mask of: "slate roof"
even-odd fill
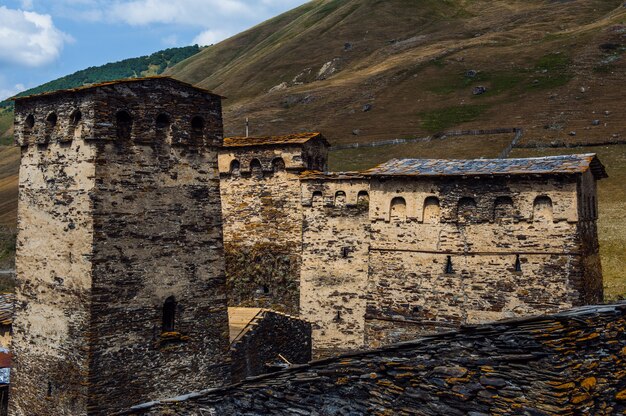
[[[17,101],[47,96],[51,96],[69,93],[79,92],[106,86],[112,85],[134,83],[138,83],[153,80],[165,80],[185,87],[194,89],[204,93],[224,98],[208,90],[197,87],[193,85],[173,78],[168,76],[150,76],[148,77],[134,78],[122,79],[85,85],[75,88],[55,90],[26,96],[15,96],[8,99]]]
[[[299,176],[300,180],[342,180],[363,179],[367,178],[359,172],[331,172],[309,171],[304,171]]]
[[[463,160],[425,159],[393,159],[363,173],[370,176],[481,176],[504,175],[536,175],[559,174],[578,174],[591,170],[595,177],[599,179],[608,177],[605,169],[595,154],[577,154],[570,155],[515,159],[485,159]]]
[[[320,132],[308,132],[306,133],[301,133],[279,136],[268,136],[246,137],[240,136],[224,138],[224,147],[230,148],[235,147],[260,146],[285,145],[292,144],[303,144],[311,140],[318,138],[322,139],[327,146],[330,145]]]
[[[12,324],[13,314],[14,309],[15,297],[13,294],[0,294],[0,326],[7,326]]]

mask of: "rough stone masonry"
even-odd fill
[[[101,84],[80,89],[17,99],[15,112],[16,140],[22,151],[19,184],[17,267],[17,301],[12,348],[16,359],[12,370],[10,412],[14,415],[104,415],[153,398],[181,394],[190,390],[225,384],[229,381],[229,343],[217,147],[222,145],[221,97],[165,77]]]
[[[197,415],[227,415],[250,416],[272,415],[351,416],[371,415],[388,416],[452,416],[525,415],[548,416],[583,415],[607,416],[622,415],[626,409],[626,304],[581,308],[556,315],[535,317],[468,327],[376,350],[350,354],[318,361],[274,374],[247,380],[242,383],[224,388],[210,389],[136,407],[124,413],[150,416]]]

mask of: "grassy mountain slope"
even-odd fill
[[[225,104],[226,133],[240,133],[246,116],[251,118],[254,133],[279,133],[320,128],[334,143],[375,140],[380,138],[421,136],[435,131],[456,127],[482,127],[521,126],[533,140],[550,141],[602,140],[624,132],[626,125],[619,86],[624,80],[624,62],[620,55],[626,50],[624,39],[626,11],[619,0],[501,0],[320,0],[311,2],[203,51],[173,67],[167,73],[229,97]],[[487,86],[487,93],[475,97],[471,91],[477,86]],[[478,72],[474,78],[465,75],[470,69]],[[601,126],[590,126],[594,119],[601,119]],[[572,140],[569,135],[572,130],[578,133]],[[359,130],[359,137],[353,137],[353,130]],[[369,103],[371,111],[362,111]]]
[[[626,296],[626,285],[620,273],[626,268],[626,211],[626,192],[622,191],[626,170],[626,145],[606,147],[598,144],[626,140],[626,108],[622,105],[626,70],[626,8],[616,0],[315,0],[195,54],[164,72],[229,97],[224,103],[225,128],[228,135],[241,134],[246,116],[251,120],[253,134],[276,134],[319,129],[335,144],[427,136],[442,130],[476,128],[521,127],[526,131],[521,145],[537,145],[538,149],[515,149],[513,156],[535,155],[580,151],[549,146],[587,144],[605,160],[611,178],[602,182],[600,190],[601,214],[600,235],[607,290],[611,298]],[[454,137],[398,146],[351,149],[331,153],[331,168],[335,170],[366,168],[391,157],[494,157],[510,142],[511,136],[497,135],[486,137]],[[9,201],[0,223],[14,223],[17,150],[1,151],[0,178],[0,195]],[[486,94],[473,95],[474,87],[487,87]],[[0,113],[0,130],[6,117]]]

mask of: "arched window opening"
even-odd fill
[[[446,264],[445,269],[445,274],[454,274],[454,272],[452,260],[451,256],[447,256]]]
[[[357,205],[360,206],[369,206],[369,193],[366,191],[360,191],[357,196]]]
[[[552,200],[547,196],[539,196],[534,200],[533,217],[534,221],[545,222],[549,222],[553,221],[553,207]]]
[[[323,205],[323,193],[320,191],[315,191],[312,195],[312,206],[315,207],[322,207]]]
[[[425,199],[424,203],[423,212],[423,223],[428,224],[435,224],[440,222],[441,209],[440,208],[440,202],[438,198],[432,196]]]
[[[133,120],[130,114],[126,111],[121,110],[116,113],[116,132],[118,140],[130,140],[132,131]]]
[[[51,113],[47,116],[45,126],[46,126],[45,131],[45,139],[46,141],[50,140],[52,134],[54,130],[57,125],[58,118],[55,112]]]
[[[271,163],[273,173],[274,172],[280,172],[285,171],[285,163],[283,159],[281,158],[274,158]]]
[[[191,119],[191,139],[194,144],[201,144],[204,136],[205,121],[201,116],[196,116]]]
[[[33,128],[35,123],[34,115],[30,114],[26,117],[24,124],[25,128],[29,130]]]
[[[259,159],[253,159],[250,163],[250,169],[252,176],[259,178],[263,178],[263,172],[261,163]]]
[[[335,195],[335,206],[340,207],[342,207],[346,205],[346,196],[345,192],[341,191],[337,191]]]
[[[463,222],[467,222],[475,220],[476,206],[476,202],[474,198],[468,197],[464,197],[459,200],[457,211],[457,215],[458,221]]]
[[[407,217],[406,206],[406,202],[404,198],[400,197],[396,197],[392,199],[390,206],[390,220],[394,222],[398,222],[405,221]]]
[[[232,160],[230,164],[230,171],[229,169],[230,174],[234,175],[238,175],[240,172],[240,163],[239,161],[235,159],[236,160]]]
[[[513,218],[515,213],[514,210],[513,200],[510,197],[504,196],[496,198],[494,205],[494,220],[497,221],[505,220]]]
[[[82,119],[82,112],[79,110],[75,110],[71,113],[70,118],[70,125],[74,127],[76,127]]]
[[[268,286],[267,285],[263,285],[261,288],[261,292],[264,294],[269,294],[270,292],[270,290]]]
[[[516,254],[515,267],[515,272],[522,272],[522,267],[519,253],[517,256]]]
[[[157,116],[155,121],[155,125],[158,130],[163,130],[169,127],[171,123],[169,115],[165,114],[166,113],[162,113]]]
[[[47,394],[45,395],[49,398],[52,397],[53,391],[53,386],[51,381],[48,381],[47,386]]]
[[[80,129],[77,129],[81,120],[82,120],[82,114],[80,110],[74,110],[70,115],[69,124],[69,128],[68,135],[71,140],[80,134]]]
[[[175,322],[176,308],[177,304],[174,297],[172,295],[166,299],[163,306],[162,329],[163,332],[175,332]]]
[[[46,124],[48,128],[54,128],[57,124],[58,118],[56,114],[57,113],[51,113],[47,116],[46,120]]]

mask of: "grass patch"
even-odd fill
[[[573,77],[573,76],[570,70],[571,60],[567,55],[560,53],[551,53],[540,58],[535,66],[535,72],[538,73],[532,84],[532,88],[541,89],[549,89],[559,87],[567,84]]]
[[[446,95],[465,90],[470,93],[473,86],[483,85],[489,89],[486,94],[474,96],[474,98],[480,98],[487,97],[512,91],[521,85],[526,81],[523,73],[514,71],[507,71],[485,72],[477,72],[476,77],[469,77],[464,74],[445,75],[424,87],[426,90],[439,95]]]
[[[485,111],[490,107],[487,105],[464,105],[444,108],[418,113],[422,121],[421,124],[424,129],[429,132],[432,133],[440,132],[456,125],[475,120],[485,113]]]

